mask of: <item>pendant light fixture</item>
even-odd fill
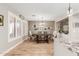
[[[44,17],[41,17],[42,21],[41,20],[40,26],[44,26],[45,24],[44,19],[43,21]]]
[[[71,14],[73,10],[70,3],[69,4],[69,5],[67,13],[69,16]]]

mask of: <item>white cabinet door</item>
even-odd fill
[[[54,42],[54,56],[76,56],[76,53],[74,53],[69,50],[68,49],[65,45],[64,47],[64,44],[59,42],[59,40],[55,39]]]

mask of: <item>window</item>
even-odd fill
[[[10,15],[9,18],[9,32],[10,38],[12,38],[16,37],[16,25],[15,27],[16,23],[16,18]]]
[[[17,20],[16,24],[17,28],[17,36],[21,36],[21,20]]]

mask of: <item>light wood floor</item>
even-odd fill
[[[31,41],[24,41],[23,43],[19,45],[15,48],[6,54],[5,56],[53,56],[53,42],[45,43],[38,43]]]

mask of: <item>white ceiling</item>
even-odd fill
[[[68,5],[70,4],[66,3],[10,3],[5,5],[9,6],[7,7],[11,7],[18,11],[18,12],[24,16],[27,20],[32,20],[30,21],[37,20],[37,21],[40,20],[47,20],[48,22],[48,20],[52,21],[58,19],[56,18],[60,18],[67,15],[67,13]],[[73,4],[75,3],[72,3],[71,6],[75,12],[76,11],[79,9],[79,6],[78,8],[79,4],[77,3]]]

